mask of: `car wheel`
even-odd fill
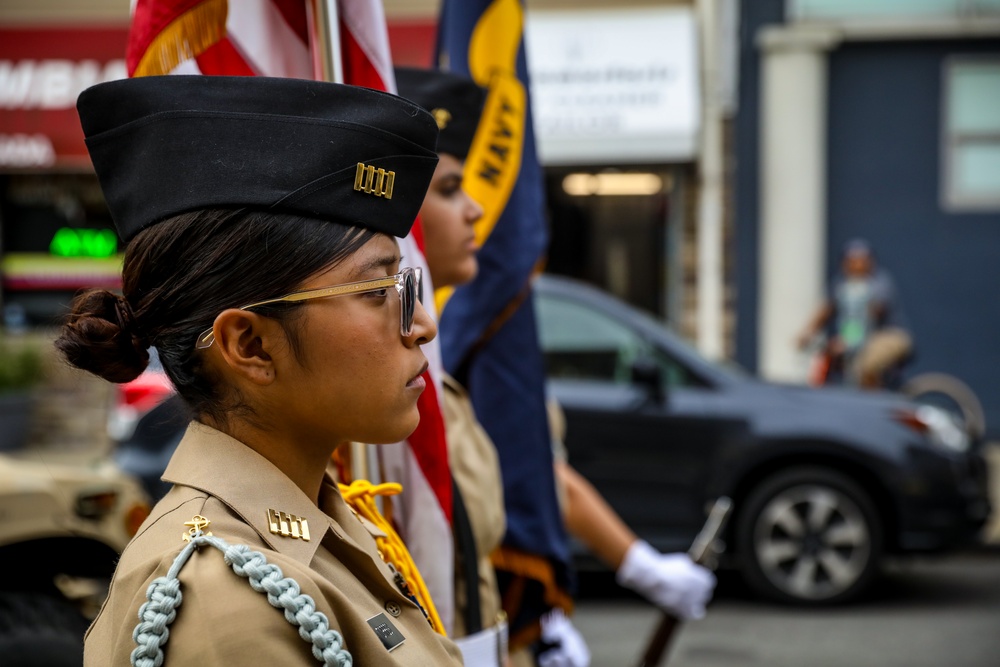
[[[0,597],[0,659],[5,667],[80,667],[83,663],[83,638],[88,623],[68,602],[47,595],[23,593],[2,593]]]
[[[796,467],[779,472],[766,479],[750,492],[737,522],[737,540],[742,572],[749,585],[760,594],[779,601],[815,605],[843,602],[857,596],[871,583],[877,573],[882,550],[882,522],[871,498],[858,484],[839,472],[819,467]]]
[[[915,402],[942,408],[952,413],[973,439],[978,439],[984,436],[986,425],[983,407],[975,393],[968,385],[954,377],[943,373],[925,373],[912,378],[903,385],[900,392]]]

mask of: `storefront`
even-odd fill
[[[693,250],[692,193],[700,113],[696,20],[691,6],[612,9],[534,10],[527,15],[526,35],[539,154],[546,173],[552,238],[547,269],[586,280],[673,321],[681,320],[685,286],[694,280]],[[123,77],[127,21],[119,25],[60,27],[42,25],[0,28],[0,298],[4,319],[10,326],[48,324],[59,318],[75,291],[90,286],[118,286],[120,252],[88,158],[75,110],[77,93],[96,82]],[[389,16],[389,38],[397,64],[430,66],[435,38],[434,16]]]
[[[55,324],[64,314],[75,293],[88,287],[120,288],[121,247],[90,162],[75,106],[80,91],[96,83],[126,77],[125,53],[128,31],[127,21],[119,25],[58,27],[35,25],[0,28],[0,314],[0,324],[14,329]],[[405,20],[390,28],[391,40],[403,63],[424,64],[430,63],[435,26],[432,20]]]
[[[124,54],[127,30],[124,26],[117,28],[0,28],[0,235],[0,296],[4,325],[13,328],[51,324],[61,316],[76,290],[96,286],[114,288],[120,285],[121,257],[117,238],[89,160],[74,105],[80,91],[93,84],[126,76]]]
[[[531,81],[531,103],[539,157],[545,173],[551,241],[545,270],[590,282],[677,324],[690,314],[693,290],[684,290],[695,281],[693,204],[701,113],[697,23],[692,5],[675,2],[657,6],[607,8],[607,2],[588,2],[590,9],[529,9],[525,22],[526,51]],[[433,18],[395,18],[390,15],[389,36],[395,63],[428,67],[434,58],[435,24]],[[563,6],[557,2],[537,2],[530,6]]]
[[[547,270],[589,281],[636,305],[674,321],[681,319],[685,270],[687,211],[684,201],[690,201],[700,116],[696,23],[693,11],[687,7],[530,11],[526,23],[526,44],[539,157],[546,171],[551,230],[551,241]]]

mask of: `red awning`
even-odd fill
[[[123,25],[118,27],[28,28],[0,27],[0,172],[53,169],[87,170],[91,167],[75,107],[76,98],[82,90],[96,83],[126,77],[125,52],[129,27]],[[397,64],[431,66],[435,25],[433,21],[400,21],[389,26],[389,37]]]
[[[128,29],[125,25],[119,27],[31,28],[0,28],[0,171],[16,171],[57,168],[70,169],[90,169],[90,162],[75,108],[76,98],[83,89],[99,82],[126,76],[124,57]]]

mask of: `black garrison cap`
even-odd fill
[[[466,159],[477,128],[485,99],[485,91],[471,80],[451,73],[436,70],[409,68],[396,68],[396,82],[399,95],[413,101],[431,113],[438,125],[440,132],[437,148],[438,152],[451,154],[462,159]]]
[[[89,151],[119,234],[127,242],[145,227],[179,213],[206,208],[244,207],[288,213],[358,226],[401,237],[407,234],[421,205],[438,159],[435,152],[438,129],[432,116],[405,99],[385,93],[352,86],[284,78],[169,75],[120,80],[97,85],[82,92],[77,105]]]

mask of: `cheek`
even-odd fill
[[[463,221],[461,203],[458,198],[446,199],[438,197],[427,208],[425,231],[427,238],[427,248],[436,250],[441,253],[460,250],[462,239],[467,235]]]
[[[370,377],[384,375],[385,342],[382,338],[382,333],[374,326],[349,327],[345,336],[340,338],[336,355],[331,354],[331,358],[336,366],[335,373],[347,383],[366,383]]]
[[[326,361],[314,367],[323,369],[317,381],[323,382],[337,393],[336,400],[345,406],[352,406],[358,410],[377,410],[378,405],[393,401],[405,380],[400,380],[405,365],[400,353],[405,349],[401,343],[398,326],[398,314],[391,303],[382,308],[369,308],[362,304],[356,309],[346,309],[341,316],[347,324],[339,327],[327,339],[323,355]]]
[[[293,410],[300,411],[304,420],[339,437],[379,444],[398,441],[408,436],[416,426],[418,417],[412,395],[405,388],[409,372],[417,365],[400,338],[397,309],[391,301],[383,307],[373,307],[363,301],[331,309],[311,320],[301,342],[305,351],[299,370],[285,395]]]
[[[418,424],[419,416],[415,403],[405,390],[407,361],[394,347],[376,344],[369,338],[369,347],[362,353],[349,358],[339,374],[341,384],[337,412],[343,415],[345,429],[351,434],[353,439],[374,444],[386,444],[400,441],[409,436]],[[397,329],[394,334],[399,338]]]

